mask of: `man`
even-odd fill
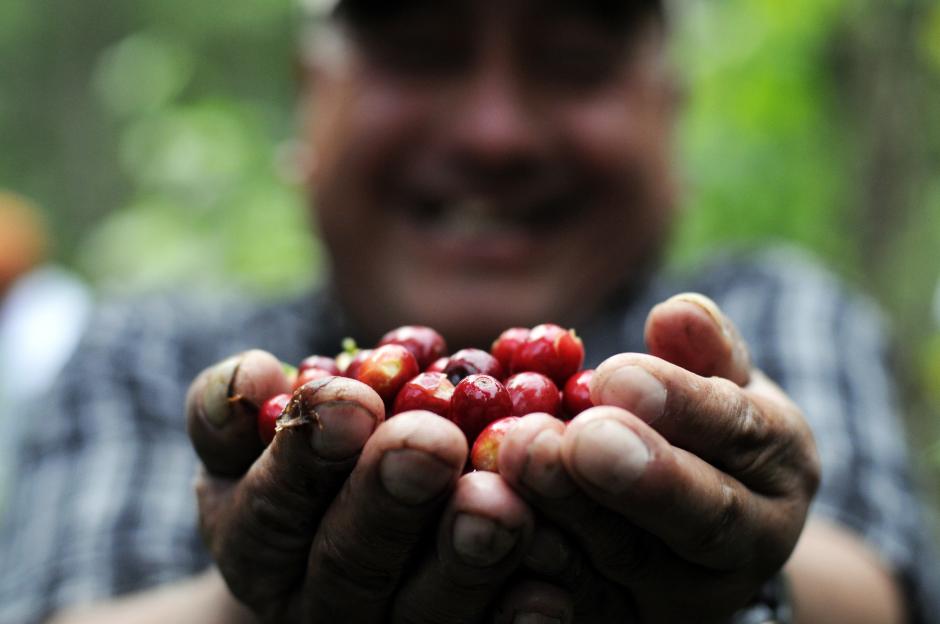
[[[56,613],[55,622],[464,622],[701,622],[782,620],[792,606],[796,622],[899,622],[926,618],[929,560],[882,358],[883,346],[872,311],[798,256],[785,251],[716,263],[683,283],[653,272],[677,204],[669,149],[676,99],[665,59],[663,9],[658,2],[508,0],[503,2],[377,2],[346,0],[323,27],[309,63],[304,135],[310,146],[308,170],[320,227],[332,257],[330,289],[295,304],[248,310],[239,305],[198,323],[172,305],[111,313],[89,334],[79,369],[63,381],[55,413],[69,419],[39,431],[24,444],[25,476],[51,475],[49,492],[23,487],[13,502],[15,544],[2,552],[22,567],[0,583],[9,611],[23,619]],[[550,320],[580,328],[593,361],[642,349],[643,336],[662,358],[627,353],[605,361],[592,387],[603,406],[565,426],[537,415],[525,418],[504,443],[501,474],[461,473],[467,452],[465,439],[449,421],[418,411],[379,423],[371,398],[344,385],[324,389],[315,425],[283,430],[263,454],[251,428],[253,405],[283,384],[277,360],[259,350],[225,356],[256,345],[292,362],[310,352],[329,352],[347,332],[367,343],[399,323],[424,323],[442,330],[452,347],[487,344],[504,327]],[[185,486],[194,467],[180,417],[182,392],[198,369],[217,359],[188,390],[187,427],[200,456],[197,492],[202,551]],[[710,299],[674,293],[691,288],[710,294],[738,323],[747,343]],[[753,360],[787,388],[795,402],[749,363]],[[86,480],[72,492],[64,484],[76,472]],[[56,500],[52,520],[42,503]]]

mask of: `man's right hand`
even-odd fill
[[[234,596],[265,622],[375,622],[388,620],[435,622],[474,621],[482,618],[526,553],[533,531],[533,513],[498,476],[481,472],[460,476],[467,457],[466,439],[453,423],[428,412],[407,412],[385,423],[382,401],[369,387],[348,379],[334,378],[305,386],[289,408],[291,419],[265,450],[260,443],[255,423],[257,408],[267,397],[289,390],[278,359],[261,351],[248,351],[204,371],[190,387],[186,409],[189,434],[204,467],[196,483],[202,534],[217,566]]]

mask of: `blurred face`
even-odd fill
[[[424,323],[442,330],[454,345],[487,343],[504,327],[552,321],[575,326],[596,311],[608,296],[637,277],[660,248],[672,214],[673,192],[669,161],[673,95],[662,67],[661,35],[656,19],[616,2],[526,0],[425,2],[419,0],[382,8],[381,13],[349,18],[332,50],[323,50],[311,65],[306,132],[315,160],[309,179],[322,235],[331,252],[334,285],[355,322],[369,336],[403,323]]]

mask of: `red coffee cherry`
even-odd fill
[[[372,387],[387,405],[394,400],[399,389],[409,380],[415,377],[419,372],[416,360],[408,349],[400,345],[388,344],[372,350],[361,362],[355,372],[357,380]],[[350,368],[356,363],[354,361]]]
[[[335,376],[337,375],[321,368],[315,367],[311,367],[299,372],[295,381],[292,387],[293,391],[312,381],[326,377]]]
[[[320,355],[311,355],[304,359],[298,366],[298,375],[309,369],[316,368],[326,371],[332,376],[338,376],[341,374],[334,358]]]
[[[455,385],[468,376],[477,374],[488,375],[499,380],[503,379],[504,372],[498,360],[487,352],[479,349],[468,348],[460,350],[451,355],[444,371],[450,381]]]
[[[426,372],[418,375],[404,384],[395,398],[393,414],[413,410],[427,410],[447,418],[450,409],[451,399],[454,392],[454,386],[443,373],[430,373]]]
[[[495,378],[489,375],[468,375],[455,388],[448,417],[462,430],[471,444],[475,441],[480,432],[491,422],[510,416],[512,411],[512,403],[509,395],[504,386]]]
[[[444,338],[435,330],[429,327],[414,325],[400,327],[385,334],[377,345],[397,344],[405,347],[413,354],[420,370],[425,369],[437,359],[446,354],[447,348]]]
[[[260,438],[265,446],[269,445],[275,437],[277,420],[280,416],[291,399],[291,394],[279,394],[270,398],[262,404],[259,410],[258,417],[258,430]]]
[[[594,406],[590,396],[590,382],[594,373],[594,369],[586,369],[571,376],[565,384],[562,396],[563,409],[565,416],[565,420],[570,420],[582,412]]]
[[[343,372],[343,376],[354,379],[357,379],[360,368],[365,360],[370,356],[373,350],[371,349],[361,349],[350,355],[348,357],[348,363],[344,362],[345,368],[340,367]],[[337,358],[337,362],[339,363],[341,359],[346,360],[347,358],[341,357],[347,354],[340,354]]]
[[[533,372],[521,372],[510,377],[505,384],[513,405],[513,416],[522,416],[537,412],[543,412],[557,417],[560,412],[561,398],[558,388],[552,380],[542,374]]]
[[[511,371],[512,360],[517,350],[528,338],[530,332],[529,328],[515,327],[503,331],[500,335],[493,343],[490,350],[491,354],[499,361],[504,371]]]
[[[568,378],[580,369],[584,360],[584,349],[582,341],[573,330],[566,330],[555,324],[543,324],[533,328],[525,342],[517,350],[512,361],[511,373],[527,371],[539,372],[547,376],[559,386],[564,384]]]
[[[498,458],[500,446],[506,434],[514,428],[519,420],[519,417],[512,416],[495,421],[486,426],[477,438],[471,450],[471,464],[474,469],[494,472],[498,472]]]

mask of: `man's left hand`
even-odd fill
[[[813,436],[799,409],[775,384],[750,366],[744,342],[713,302],[697,295],[679,295],[653,309],[647,322],[646,340],[652,354],[619,354],[600,365],[591,384],[595,407],[579,415],[568,426],[546,415],[529,415],[505,438],[498,461],[503,478],[555,525],[563,528],[585,553],[592,569],[629,595],[642,622],[722,622],[748,602],[764,582],[782,567],[798,540],[821,475]]]

